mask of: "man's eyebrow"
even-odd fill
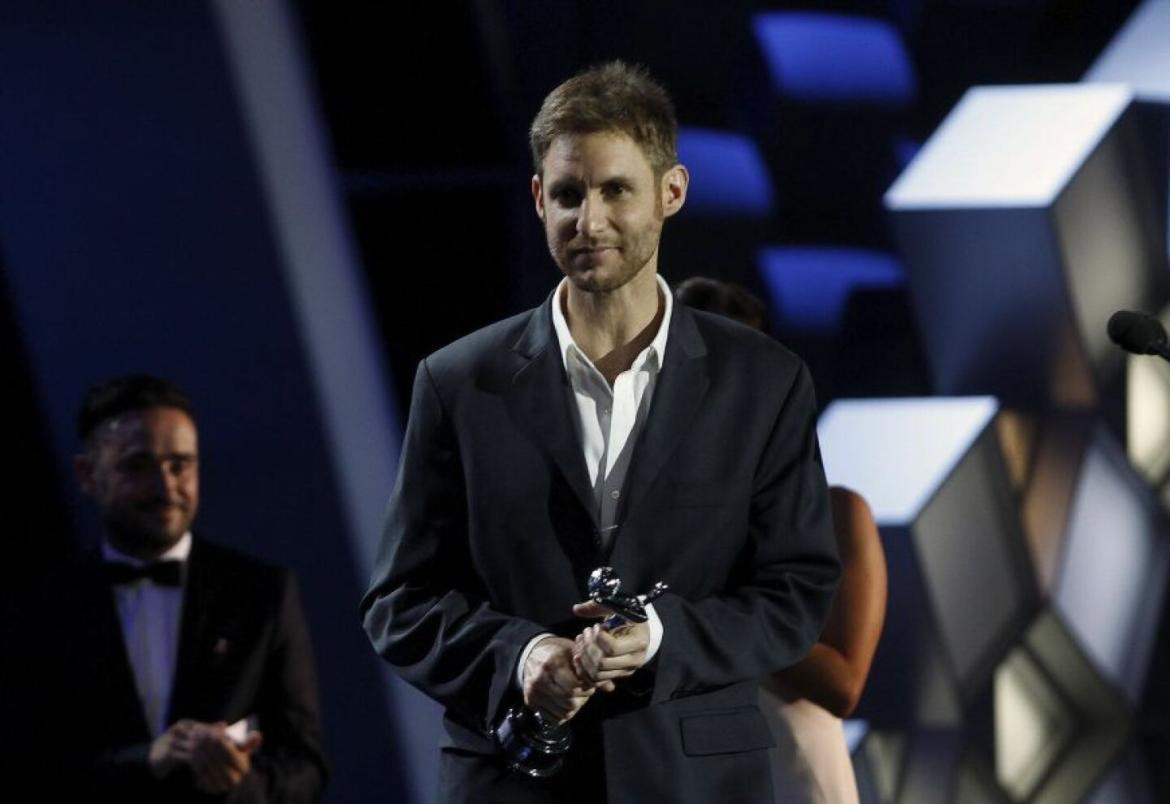
[[[198,454],[197,450],[170,450],[157,453],[146,447],[137,446],[118,453],[119,459],[128,459],[142,457],[150,457],[162,459],[189,458],[197,458]]]
[[[548,188],[550,196],[566,189],[580,189],[584,183],[579,179],[572,177],[565,177],[552,182]],[[633,187],[635,182],[632,177],[623,173],[616,173],[604,177],[594,182],[594,186],[601,186],[617,184]]]
[[[582,182],[578,179],[570,177],[566,177],[558,179],[549,185],[548,191],[550,195],[554,194],[567,189],[577,189],[581,186]]]
[[[622,173],[617,173],[603,178],[599,183],[603,185],[610,184],[621,184],[631,186],[635,183],[633,178]]]

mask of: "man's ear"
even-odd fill
[[[670,217],[679,211],[685,202],[689,180],[689,172],[685,166],[680,163],[668,169],[663,175],[661,181],[661,192],[663,213],[664,217]]]
[[[542,188],[542,180],[540,174],[534,174],[531,180],[531,190],[534,201],[536,213],[543,222],[545,218],[545,212]]]
[[[86,453],[81,453],[74,456],[72,462],[74,476],[82,493],[88,496],[93,496],[94,490],[94,461],[90,454]]]

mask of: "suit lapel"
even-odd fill
[[[186,570],[187,574],[185,585],[178,644],[168,717],[168,723],[197,711],[198,690],[192,686],[192,678],[198,677],[202,661],[206,659],[202,654],[202,647],[206,642],[207,618],[214,590],[209,587],[215,574],[207,571],[207,558],[197,538],[193,543]]]
[[[563,361],[553,330],[550,305],[549,301],[534,311],[524,332],[512,348],[524,363],[512,377],[506,396],[512,420],[534,442],[547,452],[596,526],[596,504],[588,477],[582,446],[578,440],[572,420]]]
[[[680,442],[689,431],[701,407],[710,383],[707,366],[707,350],[689,309],[677,303],[673,309],[664,362],[657,380],[646,423],[632,455],[623,493],[624,502],[619,512],[618,523],[626,521],[644,498]],[[614,545],[620,539],[622,530],[619,526]]]
[[[92,608],[83,606],[78,609],[77,615],[89,623],[81,622],[82,633],[94,634],[94,654],[86,657],[87,664],[99,656],[97,665],[105,679],[104,688],[98,695],[107,696],[113,710],[122,723],[113,730],[120,733],[124,730],[138,733],[144,738],[150,737],[150,729],[140,700],[121,625],[113,592],[105,581],[101,556],[93,556],[89,570],[81,583],[92,583],[91,597],[95,604]]]

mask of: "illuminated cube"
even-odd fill
[[[859,713],[879,729],[913,724],[947,728],[961,721],[964,706],[991,677],[992,672],[1035,613],[1038,598],[1017,510],[993,424],[999,406],[993,398],[838,400],[822,414],[818,429],[829,483],[856,489],[870,502],[881,533],[889,574],[889,601],[886,624]]]
[[[1164,208],[1165,182],[1152,171],[1133,107],[1132,90],[1116,84],[974,87],[961,100],[884,197],[907,270],[922,342],[937,391],[943,394],[994,394],[1010,405],[1034,408],[1052,403],[1090,408],[1100,402],[1102,389],[1121,382],[1123,356],[1106,336],[1106,321],[1116,309],[1161,309],[1168,297]]]

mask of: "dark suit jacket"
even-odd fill
[[[184,718],[231,723],[255,714],[265,741],[253,756],[253,772],[225,799],[234,802],[305,802],[318,800],[326,772],[320,734],[315,664],[293,574],[195,538],[188,562],[178,651],[168,724]],[[37,624],[22,644],[38,646],[28,654],[31,677],[25,679],[26,705],[14,704],[26,729],[40,738],[27,751],[29,761],[48,775],[49,787],[63,786],[68,793],[63,801],[172,802],[217,800],[191,794],[190,778],[179,776],[165,785],[154,780],[145,764],[150,738],[125,649],[112,592],[101,573],[100,558],[95,552],[53,576],[52,594],[28,619]]]
[[[609,802],[772,801],[766,749],[772,740],[756,704],[756,678],[799,660],[817,638],[834,590],[838,567],[816,437],[814,393],[804,364],[777,343],[732,321],[674,306],[666,352],[646,425],[635,447],[618,514],[619,528],[608,555],[600,549],[591,488],[569,405],[563,365],[547,304],[467,336],[424,360],[418,368],[401,463],[372,584],[361,606],[373,646],[404,678],[443,704],[449,743],[442,749],[441,798],[457,802],[596,800],[588,782],[601,776]],[[572,617],[571,605],[586,598],[585,581],[593,567],[612,564],[630,591],[642,591],[663,579],[672,589],[655,603],[665,634],[656,658],[612,695],[596,695],[572,722],[578,737],[569,771],[552,782],[532,782],[507,773],[494,757],[489,729],[518,697],[513,678],[522,646],[543,630],[571,636],[584,625]]]

